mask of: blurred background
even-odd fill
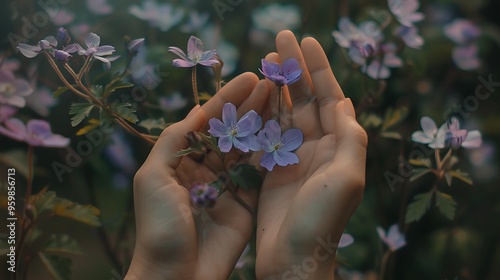
[[[175,55],[167,51],[170,45],[186,50],[187,39],[193,35],[203,40],[205,50],[216,49],[224,64],[222,74],[224,82],[247,70],[259,74],[260,61],[268,52],[275,51],[274,38],[281,29],[293,30],[298,38],[313,36],[323,45],[334,72],[346,95],[354,101],[358,118],[369,134],[367,182],[363,201],[345,230],[355,241],[338,252],[337,279],[500,279],[500,188],[499,183],[500,96],[500,29],[495,1],[480,0],[476,1],[457,0],[409,1],[420,5],[407,11],[395,8],[394,1],[363,0],[347,1],[310,0],[306,1],[196,0],[175,1],[131,0],[2,0],[0,4],[0,71],[14,77],[16,85],[27,84],[31,90],[14,116],[22,120],[43,119],[50,123],[53,132],[72,139],[67,148],[36,148],[34,152],[33,195],[47,188],[61,197],[83,205],[92,205],[100,210],[100,227],[61,217],[54,217],[36,225],[38,239],[25,250],[30,260],[26,279],[122,279],[129,265],[134,243],[134,227],[132,178],[152,146],[118,127],[108,133],[76,135],[86,122],[73,128],[69,111],[71,103],[82,101],[69,91],[53,98],[54,93],[62,83],[43,55],[30,59],[15,50],[18,43],[34,45],[47,36],[55,36],[57,28],[65,26],[72,40],[84,46],[85,37],[90,31],[99,34],[102,45],[113,45],[121,57],[114,61],[109,72],[98,62],[93,65],[88,77],[93,85],[101,84],[109,73],[121,73],[127,64],[127,44],[130,39],[145,38],[145,43],[130,64],[128,81],[136,86],[117,90],[121,99],[134,105],[139,120],[151,119],[164,120],[159,124],[150,123],[137,128],[159,135],[162,125],[182,119],[193,105],[190,70],[171,66]],[[461,127],[481,131],[482,143],[479,148],[455,150],[456,168],[467,173],[474,184],[453,178],[451,186],[441,181],[438,190],[451,196],[457,204],[453,219],[444,216],[434,202],[418,221],[407,222],[407,208],[416,195],[429,191],[437,180],[431,173],[410,181],[415,172],[408,164],[413,151],[427,151],[412,140],[412,133],[422,130],[420,119],[425,116],[432,118],[438,127],[454,115],[460,119]],[[378,29],[373,36],[380,53],[397,55],[396,63],[378,61],[388,67],[388,73],[370,74],[341,41],[353,31],[338,29],[341,18],[348,19],[363,32],[368,33],[363,22],[369,21]],[[0,161],[2,185],[7,181],[4,169],[17,168],[17,200],[21,206],[28,174],[28,149],[26,144],[0,134]],[[56,252],[62,259],[44,260],[36,251],[54,235],[68,235],[80,253]],[[388,255],[390,250],[377,233],[377,226],[386,230],[396,223],[407,244]],[[255,249],[251,243],[231,279],[254,279],[253,256]],[[198,88],[203,95],[213,95],[215,90],[211,69],[199,68]],[[7,77],[0,77],[0,106],[5,106],[7,98]],[[2,250],[0,275],[11,276],[6,271],[6,256]],[[412,13],[421,13],[424,19],[404,24]],[[73,59],[68,63],[77,71],[83,64],[83,60]],[[5,192],[2,192],[1,212],[7,216]],[[1,245],[5,250],[7,231],[2,226]],[[379,56],[367,54],[366,63],[377,61]],[[342,36],[331,36],[335,30]],[[476,89],[483,84],[480,95]],[[434,161],[434,151],[428,155]]]

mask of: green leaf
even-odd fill
[[[134,84],[126,82],[125,82],[119,78],[115,78],[107,85],[106,86],[104,90],[104,94],[109,94],[117,90],[117,89],[133,87],[134,85]]]
[[[229,170],[229,176],[231,181],[234,186],[239,186],[245,190],[249,190],[251,188],[258,189],[262,186],[263,179],[261,175],[257,169],[253,165],[247,164],[238,164]]]
[[[42,214],[46,212],[51,212],[53,211],[56,199],[56,193],[52,191],[47,192],[47,188],[43,188],[38,194],[34,195],[31,196],[31,203],[33,206],[32,211],[34,218],[36,218]]]
[[[78,254],[82,254],[82,252],[78,245],[77,241],[65,234],[61,235],[52,234],[49,239],[44,245],[42,251],[50,253],[57,253]]]
[[[37,253],[42,261],[42,262],[53,277],[57,280],[71,280],[71,267],[72,261],[68,258],[55,255],[47,254],[41,252]]]
[[[114,118],[108,111],[103,108],[100,108],[99,114],[99,118],[101,125],[106,127],[110,127],[114,125]]]
[[[189,147],[188,148],[179,150],[179,151],[174,154],[175,157],[179,157],[191,154],[192,153],[196,151],[193,148]]]
[[[102,96],[104,91],[103,92],[103,88],[102,85],[92,85],[91,89],[91,93],[95,96],[100,97]]]
[[[413,202],[409,204],[407,210],[405,218],[405,222],[408,223],[415,221],[418,221],[428,210],[430,206],[433,194],[433,192],[431,191],[426,193],[416,195],[414,198]]]
[[[53,96],[51,97],[56,98],[58,97],[69,89],[69,88],[65,86],[63,87],[59,87],[53,92]]]
[[[458,169],[456,170],[447,172],[447,174],[450,174],[451,176],[456,178],[470,185],[473,185],[473,181],[472,180],[469,176],[468,173],[462,171]]]
[[[450,220],[453,220],[455,216],[456,208],[457,203],[456,202],[451,196],[445,193],[437,191],[436,194],[436,205],[444,216]]]
[[[86,103],[73,103],[70,108],[69,115],[74,115],[71,119],[71,125],[74,127],[81,123],[86,117],[88,117],[95,105],[94,104]]]
[[[96,208],[91,205],[81,205],[66,199],[58,198],[54,206],[54,214],[59,216],[64,217],[92,226],[101,226],[98,216],[100,215],[100,211]]]
[[[415,180],[416,180],[426,174],[432,172],[432,169],[426,168],[414,168],[412,172],[413,172],[413,175],[411,176],[409,181],[412,182]]]
[[[381,130],[384,131],[402,122],[404,119],[408,114],[408,108],[404,107],[401,107],[396,109],[388,108],[386,111],[383,123]]]
[[[164,130],[168,125],[165,121],[164,118],[160,118],[158,119],[147,119],[140,122],[139,123],[138,125],[143,127],[147,129],[150,132],[154,129]]]
[[[114,112],[126,120],[132,123],[134,123],[138,122],[138,119],[136,115],[136,111],[133,107],[132,109],[132,104],[128,103],[113,102],[110,106],[110,110]]]
[[[383,131],[382,133],[381,131],[381,136],[385,138],[389,138],[399,140],[403,139],[402,138],[401,134],[397,132],[389,131]]]

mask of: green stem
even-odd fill
[[[192,67],[192,83],[194,98],[195,104],[198,105],[200,104],[198,91],[197,87],[196,70],[196,65]]]
[[[435,151],[436,166],[439,174],[442,169],[442,161],[441,161],[439,149],[436,148]]]

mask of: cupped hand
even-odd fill
[[[283,31],[276,37],[277,53],[271,53],[265,59],[274,62],[281,62],[293,57],[298,60],[303,70],[300,80],[284,89],[284,99],[288,105],[288,111],[282,118],[282,124],[301,129],[304,135],[304,142],[296,152],[300,160],[298,164],[284,167],[276,166],[273,171],[267,173],[260,193],[257,222],[257,246],[256,273],[258,279],[333,279],[333,269],[337,243],[349,219],[361,200],[365,183],[365,174],[367,135],[356,121],[354,109],[350,99],[346,99],[331,70],[330,65],[320,44],[312,38],[305,38],[299,46],[294,34],[289,31]],[[271,92],[270,99],[276,98],[276,86],[269,81],[268,87]]]
[[[267,93],[264,80],[257,83],[258,79],[254,74],[246,73],[235,78],[204,105],[193,108],[185,119],[168,127],[163,132],[151,151],[147,159],[134,178],[134,198],[136,215],[137,235],[133,260],[126,279],[227,279],[242,252],[252,235],[253,219],[251,214],[227,192],[220,197],[213,208],[196,209],[191,206],[189,192],[192,184],[199,181],[210,182],[216,180],[217,176],[206,161],[197,161],[190,157],[175,157],[174,154],[188,145],[185,137],[189,131],[206,131],[208,120],[214,117],[220,118],[223,106],[227,102],[233,103],[238,109],[239,117],[251,109],[260,112],[267,102]],[[258,192],[246,192],[239,191],[238,196],[255,210]]]

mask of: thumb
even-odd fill
[[[162,133],[155,144],[150,153],[148,159],[153,164],[159,164],[155,166],[166,166],[169,168],[173,169],[177,168],[180,163],[181,157],[176,157],[175,153],[182,149],[186,149],[188,144],[186,137],[187,133],[191,131],[198,131],[206,124],[204,110],[197,104],[190,112],[185,119],[167,127]]]

